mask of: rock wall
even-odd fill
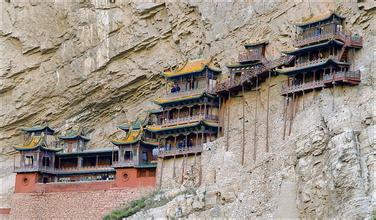
[[[67,192],[41,193],[18,193],[12,196],[12,208],[10,216],[11,219],[92,219],[101,219],[111,211],[122,206],[125,202],[139,198],[149,193],[154,189],[144,188],[137,189],[135,188],[124,188],[122,189],[116,189],[97,191]]]
[[[159,159],[157,169],[158,173],[157,174],[157,182],[158,188],[166,190],[168,189],[179,188],[180,186],[189,187],[194,187],[199,186],[202,179],[202,166],[201,155],[190,155],[188,156],[165,159],[162,162],[162,159]]]
[[[196,217],[222,216],[227,217],[257,216],[262,217],[282,217],[287,215],[305,217],[360,217],[369,216],[375,206],[375,102],[374,98],[376,34],[375,5],[374,1],[256,1],[234,2],[165,2],[150,3],[134,1],[93,1],[87,0],[67,1],[63,0],[43,1],[6,0],[0,2],[1,15],[0,32],[2,56],[0,64],[0,182],[1,187],[0,206],[9,207],[9,197],[12,191],[12,147],[23,142],[18,128],[46,120],[54,127],[63,130],[75,125],[81,125],[89,129],[92,147],[108,145],[108,136],[116,131],[116,126],[134,118],[140,111],[154,107],[150,100],[162,93],[164,82],[158,75],[164,68],[178,65],[189,59],[201,57],[211,57],[223,67],[225,63],[236,60],[244,42],[265,39],[270,41],[267,51],[268,58],[278,57],[280,52],[291,48],[294,35],[294,22],[334,9],[347,18],[345,28],[364,36],[364,48],[356,53],[354,67],[362,71],[362,84],[356,87],[338,87],[308,94],[298,102],[299,108],[292,119],[290,135],[283,140],[284,121],[283,107],[284,99],[279,95],[281,76],[272,79],[271,86],[269,125],[269,152],[266,152],[266,116],[267,84],[263,83],[258,97],[255,91],[245,93],[245,140],[243,144],[242,97],[231,98],[229,143],[227,153],[227,135],[215,142],[211,151],[205,151],[201,158],[203,171],[202,187],[186,203],[183,195],[155,212],[171,209],[168,215],[175,215],[177,206],[184,207],[182,215]],[[258,114],[254,115],[256,96],[258,101]],[[243,146],[245,163],[241,165]],[[256,145],[256,162],[253,153]],[[257,130],[254,136],[255,119]]]

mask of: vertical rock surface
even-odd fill
[[[269,152],[265,152],[266,110],[266,85],[262,86],[258,100],[260,109],[257,118],[257,136],[254,138],[254,105],[257,95],[253,92],[246,92],[245,166],[241,166],[242,128],[241,98],[234,98],[231,107],[230,142],[229,151],[225,153],[226,141],[223,137],[213,144],[213,151],[205,151],[201,159],[204,174],[203,185],[182,211],[182,215],[190,217],[239,217],[243,216],[286,217],[281,204],[290,203],[286,207],[293,211],[289,217],[340,217],[359,218],[370,216],[376,206],[375,175],[375,106],[376,6],[373,1],[286,1],[204,2],[197,1],[140,3],[136,1],[105,1],[84,0],[70,1],[6,0],[0,2],[1,17],[0,28],[0,191],[0,206],[9,206],[9,196],[12,191],[12,148],[23,141],[19,128],[47,120],[55,128],[63,130],[75,125],[80,125],[89,129],[92,147],[109,145],[108,137],[116,131],[116,126],[134,118],[140,111],[154,107],[151,100],[163,92],[164,83],[159,73],[165,68],[176,66],[190,59],[201,57],[211,57],[223,67],[225,63],[234,61],[244,42],[265,39],[270,41],[267,51],[268,58],[279,56],[280,52],[291,48],[294,35],[293,22],[334,9],[347,18],[345,28],[364,36],[364,47],[356,53],[354,67],[362,71],[362,83],[356,87],[338,87],[307,95],[293,120],[291,135],[283,141],[283,97],[279,95],[282,76],[272,78]],[[173,210],[184,199],[170,203],[170,213],[177,214]],[[256,146],[257,162],[252,160],[254,146]]]

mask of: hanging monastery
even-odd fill
[[[341,85],[354,86],[358,85],[361,79],[361,71],[354,69],[353,63],[356,50],[362,48],[362,37],[345,32],[343,26],[345,18],[334,13],[302,23],[296,24],[296,38],[294,44],[295,50],[285,51],[279,59],[269,60],[265,55],[268,48],[268,41],[260,41],[244,45],[244,51],[239,54],[238,62],[226,65],[230,74],[221,76],[221,69],[213,64],[209,58],[189,61],[183,66],[173,70],[164,70],[163,75],[168,82],[165,93],[153,101],[161,107],[146,112],[131,123],[119,126],[124,133],[122,138],[110,140],[110,147],[90,149],[90,139],[82,128],[58,133],[46,124],[23,128],[25,135],[25,145],[14,147],[20,154],[15,158],[14,171],[16,172],[15,193],[80,191],[86,189],[90,183],[90,190],[102,190],[129,187],[154,187],[158,188],[170,186],[166,179],[173,179],[182,184],[188,181],[183,174],[188,168],[194,177],[189,180],[192,185],[199,186],[202,176],[200,166],[201,153],[205,147],[205,143],[211,142],[222,136],[227,141],[226,148],[230,147],[228,130],[231,122],[223,120],[231,107],[227,103],[233,96],[242,94],[246,91],[259,89],[260,84],[270,82],[271,77],[282,74],[287,76],[287,81],[281,87],[281,95],[285,97],[284,110],[284,137],[291,133],[291,116],[296,109],[294,103],[299,99],[304,99],[304,95],[312,91]],[[192,166],[176,165],[176,158],[184,158],[184,161],[191,161]],[[269,149],[268,138],[270,134],[266,134],[266,142],[265,151]],[[173,170],[165,170],[165,164],[172,164]],[[267,112],[267,125],[268,127],[269,97],[265,97],[268,101]],[[242,158],[242,163],[247,159],[256,159],[256,152],[252,158]]]

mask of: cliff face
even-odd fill
[[[203,180],[204,186],[224,188],[220,195],[231,194],[230,199],[215,200],[212,205],[194,209],[201,212],[187,212],[194,215],[240,216],[244,214],[260,216],[283,216],[283,210],[292,210],[297,216],[310,217],[317,215],[325,217],[342,216],[368,216],[375,205],[375,157],[374,96],[376,28],[375,2],[338,2],[260,1],[237,3],[172,2],[142,3],[123,1],[52,1],[48,2],[11,0],[0,2],[2,16],[0,30],[2,59],[0,59],[0,176],[1,186],[0,204],[7,207],[13,181],[11,153],[13,146],[23,142],[18,128],[47,120],[52,127],[66,129],[75,125],[80,125],[89,129],[92,147],[108,145],[108,136],[116,132],[116,126],[134,118],[142,110],[153,107],[151,99],[162,93],[164,82],[158,74],[165,68],[178,65],[189,59],[201,57],[213,57],[221,66],[235,60],[244,43],[253,40],[266,39],[270,42],[267,53],[268,58],[279,56],[279,52],[291,48],[294,35],[293,22],[334,9],[347,18],[345,28],[362,35],[365,39],[363,49],[356,53],[355,68],[362,70],[362,83],[357,87],[342,87],[308,95],[293,120],[291,135],[283,141],[283,99],[279,94],[281,77],[273,79],[271,102],[270,152],[265,154],[265,91],[260,94],[261,111],[257,124],[257,161],[253,162],[252,150],[254,146],[254,92],[246,92],[246,132],[245,150],[246,166],[239,166],[242,135],[241,112],[242,101],[238,98],[233,99],[230,130],[231,145],[228,152],[222,152],[228,140],[217,141],[215,151],[204,153],[202,157],[203,172],[208,174],[215,172],[216,180]],[[235,191],[224,186],[237,186]]]

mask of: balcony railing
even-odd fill
[[[295,56],[282,56],[280,58],[266,62],[259,66],[252,68],[248,70],[244,70],[239,78],[228,79],[224,79],[216,84],[216,92],[222,92],[239,87],[253,78],[255,78],[259,75],[282,65],[285,65],[291,62],[294,57]]]
[[[244,62],[257,61],[262,60],[262,55],[259,53],[247,51],[245,52],[239,53],[239,54],[238,58],[239,62]]]
[[[179,148],[174,148],[166,150],[168,149],[166,148],[160,148],[158,153],[158,157],[165,157],[182,155],[189,154],[201,153],[203,149],[202,145],[195,145],[197,146]]]
[[[324,75],[323,78],[324,82],[326,83],[340,81],[351,81],[360,82],[361,78],[361,74],[359,70],[357,71],[344,71],[336,72],[335,74],[331,75]]]
[[[302,62],[297,62],[295,66],[296,67],[300,67],[309,66],[321,63],[324,63],[330,59],[337,59],[337,57],[333,56],[328,56],[330,57],[316,59],[314,60]]]
[[[114,169],[109,165],[88,166],[79,167],[59,168],[50,167],[42,166],[38,166],[34,165],[32,166],[25,166],[15,167],[14,170],[16,172],[43,172],[56,173],[75,172],[93,171],[97,171],[101,170],[106,171],[110,171]]]
[[[69,172],[75,172],[92,171],[97,171],[101,170],[105,171],[108,170],[112,170],[112,169],[111,165],[99,165],[97,166],[86,166],[78,167],[60,168],[55,168],[54,171],[58,173]]]
[[[320,88],[324,87],[324,81],[320,80],[321,81],[314,81],[306,83],[304,83],[296,85],[289,86],[285,85],[282,86],[282,94],[286,94],[298,92],[307,90],[311,90],[316,88]]]
[[[125,161],[114,161],[112,166],[115,167],[131,167],[135,165],[136,163],[136,161],[132,160],[127,160]]]
[[[352,46],[357,46],[361,47],[363,45],[363,41],[362,37],[355,35],[347,34],[341,31],[334,31],[332,32],[327,32],[319,34],[301,38],[302,39],[297,39],[294,44],[295,47],[300,47],[317,42],[333,39],[338,39],[344,42],[346,42]]]
[[[200,115],[196,115],[187,117],[176,118],[178,119],[173,119],[162,121],[161,127],[166,127],[178,124],[184,124],[189,123],[206,119],[207,120],[212,120],[216,121],[218,120],[218,116],[214,115],[210,115],[198,114]]]

